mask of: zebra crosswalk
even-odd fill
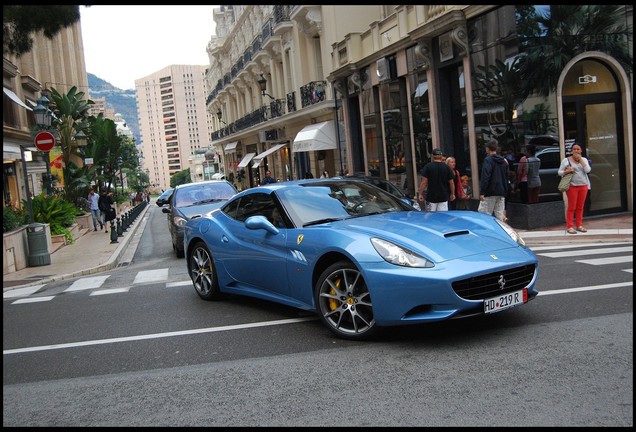
[[[127,293],[132,287],[150,284],[159,284],[164,283],[167,288],[192,285],[189,279],[178,281],[169,281],[169,268],[163,268],[136,272],[129,286],[123,286],[119,282],[117,287],[108,286],[108,281],[112,274],[99,275],[83,277],[70,282],[68,287],[64,288],[61,293],[88,291],[90,296],[99,296],[113,294]],[[54,299],[57,295],[39,296],[34,295],[46,286],[46,284],[41,284],[7,291],[3,293],[3,300],[16,299],[12,304],[17,304],[41,302],[49,301]]]
[[[620,264],[633,263],[633,244],[626,245],[623,241],[618,243],[594,243],[580,244],[537,246],[531,248],[536,255],[551,258],[572,258],[574,262],[587,265],[598,266]],[[629,273],[633,273],[633,265],[620,270]]]

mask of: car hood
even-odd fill
[[[394,241],[437,262],[441,262],[473,255],[519,247],[517,243],[499,226],[494,217],[476,212],[454,211],[436,212],[407,211],[409,212],[395,212],[347,219],[340,222],[350,230]]]

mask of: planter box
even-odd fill
[[[54,244],[52,249],[56,250],[62,247],[57,245],[62,242],[62,246],[68,244],[66,237],[63,233],[58,235],[51,235],[51,242]],[[77,223],[72,226],[68,228],[72,235],[74,240],[77,240],[81,235],[81,230],[84,229],[80,224]],[[92,229],[94,228],[89,228]]]
[[[508,224],[516,229],[528,230],[537,228],[557,225],[561,224],[565,226],[565,213],[564,202],[560,200],[556,201],[541,202],[532,204],[525,204],[513,202],[506,202],[506,214],[508,218]]]
[[[76,223],[83,229],[92,229],[92,216],[90,213],[85,215],[80,216],[76,216]]]
[[[3,274],[6,274],[18,271],[28,267],[29,253],[28,247],[27,226],[23,226],[13,231],[3,234]],[[52,237],[50,233],[50,226],[45,224],[48,251],[51,252],[52,248]]]

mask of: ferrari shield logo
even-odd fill
[[[299,244],[303,241],[304,235],[305,234],[299,234],[297,238],[297,244]]]

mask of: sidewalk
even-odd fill
[[[73,244],[65,246],[51,254],[51,264],[45,266],[29,267],[3,276],[3,291],[36,286],[52,282],[105,271],[130,262],[134,254],[147,221],[146,212],[155,205],[153,200],[142,212],[115,245],[110,243],[110,233],[89,231]],[[588,232],[574,235],[566,234],[564,225],[549,227],[533,230],[518,230],[528,246],[577,242],[586,243],[617,242],[632,242],[633,220],[633,213],[623,213],[616,215],[586,218],[584,222]]]
[[[146,206],[123,234],[123,236],[117,238],[117,243],[111,243],[111,229],[106,234],[103,230],[93,231],[92,229],[82,230],[81,235],[74,243],[61,247],[50,254],[52,264],[40,266],[27,267],[18,271],[3,275],[3,291],[46,284],[52,282],[101,272],[112,269],[131,260],[147,221],[146,212],[155,204],[153,202]]]

